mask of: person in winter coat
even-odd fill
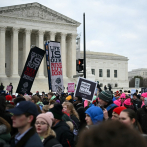
[[[11,127],[9,123],[4,119],[1,117],[0,118],[0,142],[2,142],[8,144],[9,144],[10,140],[11,140],[11,136],[10,133]]]
[[[70,127],[67,125],[65,121],[62,121],[62,117],[63,115],[62,110],[63,108],[61,104],[55,104],[54,107],[49,110],[49,111],[53,113],[55,119],[54,120],[52,129],[55,131],[56,135],[56,139],[61,143],[63,147],[73,147],[74,145],[74,136],[72,132],[70,131]]]
[[[80,121],[80,129],[84,128],[86,125],[85,117],[86,117],[85,113],[85,109],[83,104],[82,103],[82,98],[80,96],[76,96],[75,98],[74,96],[74,100],[73,104],[75,108],[75,109],[78,113]]]
[[[112,117],[112,113],[114,108],[119,107],[117,105],[113,103],[112,99],[112,95],[110,91],[101,91],[103,92],[99,93],[98,98],[99,96],[99,104],[98,104],[103,110],[104,115],[104,119],[106,120]]]
[[[80,125],[79,116],[74,107],[72,103],[68,102],[65,102],[62,104],[63,108],[63,112],[64,112],[68,113],[72,122],[74,126],[74,128],[78,130]]]
[[[147,98],[144,98],[144,104],[145,104],[141,109],[140,107],[137,111],[137,118],[139,123],[140,123],[142,130],[144,134],[147,134]]]
[[[58,141],[56,138],[56,136],[55,132],[51,129],[54,118],[53,114],[50,112],[46,112],[48,113],[40,114],[38,115],[36,119],[36,123],[35,124],[36,130],[41,139],[43,143],[44,147],[62,147],[62,146]]]
[[[134,92],[132,101],[134,108],[136,112],[138,108],[141,108],[142,102],[141,100],[137,98],[137,94],[135,93]]]
[[[103,121],[103,112],[101,108],[96,106],[92,106],[85,111],[86,114],[86,118],[85,119],[88,127],[92,125],[98,124],[98,123]]]
[[[9,112],[13,113],[13,116],[11,117],[13,121],[13,127],[18,129],[18,134],[12,137],[11,142],[11,147],[43,147],[43,145],[36,131],[35,126],[36,117],[38,114],[37,108],[36,105],[31,102],[27,101],[22,101],[18,103],[17,104],[14,109],[9,109]]]

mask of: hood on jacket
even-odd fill
[[[96,124],[98,122],[103,121],[103,112],[101,108],[99,107],[93,106],[89,108],[84,112],[90,116],[93,123],[94,124]]]

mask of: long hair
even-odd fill
[[[9,123],[4,119],[1,117],[0,118],[0,125],[4,124],[5,125],[7,129],[7,133],[11,131],[11,127]]]
[[[46,138],[49,136],[53,136],[56,137],[56,133],[52,130],[50,126],[48,124],[48,129],[46,135],[43,137]]]
[[[70,111],[71,111],[70,114],[71,115],[75,115],[79,120],[79,116],[72,103],[68,102],[64,102],[63,105],[64,106],[65,104]]]
[[[135,120],[134,124],[133,124],[135,128],[137,127],[140,133],[144,133],[143,132],[139,123],[137,119],[137,116],[134,110],[130,109],[126,109],[121,112],[126,112],[131,120],[134,118]]]

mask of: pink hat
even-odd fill
[[[36,120],[39,118],[41,118],[45,120],[49,125],[51,128],[54,118],[53,114],[50,112],[46,112],[48,113],[43,113],[38,115]]]
[[[147,98],[147,93],[142,93],[141,96],[145,98],[146,96]]]
[[[118,100],[114,100],[116,101],[112,102],[118,106],[122,105],[121,104]]]
[[[126,98],[126,97],[125,93],[122,93],[120,97],[121,98]]]
[[[129,97],[128,100],[127,98],[124,102],[125,105],[131,105],[131,101]]]

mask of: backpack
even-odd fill
[[[117,106],[117,105],[113,103],[109,105],[106,109],[108,111],[113,108]]]

